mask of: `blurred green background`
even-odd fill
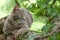
[[[33,21],[34,20],[32,24],[30,29],[36,31],[38,33],[44,33],[44,34],[50,31],[51,29],[54,25],[54,23],[50,21],[54,20],[53,19],[58,17],[59,15],[60,17],[60,0],[18,0],[19,5],[21,8],[25,8],[29,10],[31,13],[33,17]],[[12,10],[15,5],[15,0],[0,0],[0,19],[3,18],[11,13]],[[60,33],[57,33],[53,35],[48,37],[48,40],[60,40]],[[43,32],[43,30],[44,30],[44,31]]]

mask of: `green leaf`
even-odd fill
[[[44,34],[48,32],[50,29],[51,31],[52,24],[46,24],[42,29],[42,30]]]

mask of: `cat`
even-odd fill
[[[13,9],[12,13],[7,17],[4,23],[3,32],[6,34],[12,34],[12,32],[21,28],[29,28],[33,21],[33,20],[32,16],[28,10],[21,8],[20,8],[16,6],[13,8]]]

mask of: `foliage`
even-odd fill
[[[31,29],[33,29],[39,33],[41,32],[47,33],[50,30],[51,27],[53,27],[53,23],[50,22],[56,17],[60,16],[60,0],[18,0],[18,2],[20,5],[21,8],[25,8],[28,9],[32,14],[33,15],[34,22],[32,23]],[[1,4],[0,4],[1,6],[0,6],[0,18],[4,17],[10,14],[15,4],[15,0],[2,0],[2,1],[0,0]],[[58,32],[56,35],[55,34],[53,36],[48,37],[49,40],[60,40],[59,37],[60,37],[59,35],[60,35]],[[46,31],[42,31],[42,29]],[[37,28],[36,30],[35,28]],[[5,2],[3,3],[3,2]],[[4,15],[2,16],[2,15]],[[41,24],[43,24],[41,25]],[[40,26],[38,27],[38,26]],[[2,10],[3,9],[3,10]],[[39,24],[40,24],[40,25]],[[43,26],[42,26],[43,25]]]

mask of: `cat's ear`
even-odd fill
[[[19,7],[18,6],[17,4],[15,7],[14,5],[13,12],[16,12]]]

